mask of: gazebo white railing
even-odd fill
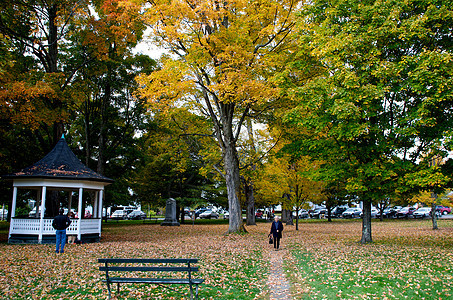
[[[10,234],[37,235],[55,235],[55,230],[52,226],[53,219],[49,218],[43,220],[43,225],[42,230],[40,226],[41,222],[41,219],[25,218],[12,218],[10,226]],[[80,238],[79,234],[93,234],[100,233],[101,228],[100,223],[100,219],[96,218],[97,219],[71,219],[72,223],[67,230],[67,235],[76,235]]]
[[[13,181],[13,196],[9,237],[9,242],[34,242],[43,243],[43,237],[55,236],[55,230],[52,226],[53,218],[45,218],[47,190],[69,191],[68,208],[72,209],[72,192],[78,193],[78,218],[72,219],[72,223],[67,230],[68,235],[77,235],[79,240],[84,241],[99,240],[101,235],[102,215],[102,206],[105,186],[111,184],[113,180],[95,172],[82,164],[70,149],[62,136],[51,152],[35,164],[15,173],[2,176]],[[36,218],[30,218],[16,217],[17,193],[19,189],[37,190],[37,209],[42,208],[37,213]],[[94,193],[92,218],[88,219],[83,218],[83,193],[85,189]],[[53,203],[61,207],[61,203]],[[48,217],[52,216],[50,211]]]

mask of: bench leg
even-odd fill
[[[189,283],[190,289],[190,299],[193,300],[193,288],[191,283]]]
[[[111,283],[107,282],[108,293],[109,295],[109,299],[111,299],[111,293],[110,284]]]
[[[197,283],[195,288],[196,294],[196,299],[198,299],[198,285]]]
[[[119,294],[120,287],[120,283],[117,283],[117,294]]]

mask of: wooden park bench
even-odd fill
[[[101,258],[97,261],[105,265],[99,267],[99,271],[105,271],[106,279],[102,282],[106,282],[109,294],[109,300],[111,296],[110,284],[117,284],[117,291],[119,293],[120,283],[139,283],[154,284],[168,288],[181,294],[184,294],[165,285],[179,284],[180,285],[189,285],[190,289],[190,299],[193,299],[194,293],[193,289],[195,285],[195,296],[198,300],[198,285],[204,282],[204,279],[192,278],[192,272],[198,272],[198,267],[191,266],[199,261],[196,259],[137,259],[133,258],[129,259],[117,258]],[[167,276],[156,276],[164,273],[167,273]],[[187,276],[182,276],[181,273],[187,273]],[[118,276],[121,274],[125,274],[125,276]],[[168,275],[173,272],[173,276]],[[174,276],[179,274],[179,278]]]

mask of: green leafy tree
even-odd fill
[[[299,106],[287,115],[287,121],[300,126],[301,131],[291,148],[325,163],[320,167],[322,180],[329,182],[344,181],[346,190],[363,201],[364,211],[361,243],[372,243],[371,224],[371,205],[373,200],[385,198],[392,189],[398,193],[408,193],[411,188],[404,176],[417,171],[420,176],[427,176],[426,165],[417,163],[422,153],[444,157],[450,148],[452,117],[453,91],[447,87],[452,83],[453,67],[451,33],[453,18],[450,2],[440,1],[373,1],[365,3],[361,1],[341,1],[330,2],[322,0],[312,2],[301,15],[300,32],[301,42],[318,61],[317,65],[325,70],[320,76],[302,86],[290,90],[300,101]],[[297,69],[306,66],[303,61],[298,61]]]

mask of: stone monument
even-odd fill
[[[169,198],[166,202],[166,208],[165,219],[161,224],[161,226],[180,226],[180,223],[177,221],[176,216],[176,200],[172,198]]]

